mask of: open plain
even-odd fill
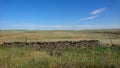
[[[0,68],[119,68],[120,66],[120,30],[118,29],[113,29],[109,30],[50,30],[52,31],[48,30],[0,30]],[[78,47],[70,46],[65,48],[61,47],[54,47],[50,46],[48,47],[46,46],[41,48],[34,44],[33,47],[21,47],[1,45],[5,42],[39,42],[39,41],[44,42],[48,42],[67,41],[79,41],[81,40],[99,40],[100,44],[100,46],[88,46]],[[63,46],[65,46],[64,44]]]

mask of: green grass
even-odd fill
[[[0,47],[0,68],[77,68],[81,67],[86,68],[86,67],[103,68],[107,68],[105,67],[112,68],[112,67],[119,68],[120,66],[120,47],[84,47],[78,48],[72,47],[61,49],[42,49],[38,50],[34,48],[26,48],[10,47]]]

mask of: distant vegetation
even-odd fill
[[[90,39],[94,40],[96,39],[100,41],[104,44],[108,44],[109,45],[111,44],[110,39],[111,37],[113,44],[120,44],[119,41],[120,43],[120,29],[115,29],[117,30],[50,30],[52,31],[46,30],[47,31],[43,30],[39,31],[41,30],[34,30],[36,31],[32,30],[0,30],[0,43],[7,41],[13,41],[11,42],[20,41],[25,42],[26,40],[26,36],[27,38],[27,40],[30,41],[53,41],[68,40],[85,40],[89,39],[92,40]]]

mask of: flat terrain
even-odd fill
[[[15,41],[21,41],[25,42],[26,40],[26,36],[27,38],[27,40],[30,41],[51,41],[66,40],[84,40],[88,39],[92,40],[90,39],[95,39],[99,40],[103,43],[107,44],[111,44],[110,38],[112,39],[112,43],[115,44],[120,44],[119,41],[120,43],[120,30],[118,29],[114,30],[80,30],[82,31],[78,30],[51,30],[53,31],[41,30],[42,31],[36,30],[37,31],[33,30],[5,30],[7,31],[1,30],[0,33],[0,43],[7,41],[11,42],[12,40],[12,42]]]
[[[0,46],[0,68],[119,68],[120,66],[120,30],[118,29],[114,30],[75,30],[61,30],[45,31],[21,30],[1,30],[0,33],[0,43],[2,43],[6,41],[12,42],[16,41],[20,41],[25,42],[27,37],[27,41],[49,41],[68,40],[87,40],[85,39],[93,40],[95,39],[100,40],[101,44],[103,47],[96,46],[90,47],[79,47],[81,48],[75,47],[59,48],[49,48],[25,47],[10,47]],[[119,46],[113,46],[107,47],[112,44],[117,45]]]

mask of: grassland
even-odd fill
[[[103,43],[107,44],[111,44],[110,40],[110,36],[114,44],[120,44],[119,41],[120,43],[120,30],[118,29],[115,30],[80,30],[82,31],[78,30],[55,30],[49,31],[45,30],[47,31],[41,30],[43,31],[35,30],[37,31],[31,30],[5,30],[7,31],[1,30],[0,33],[0,43],[4,42],[5,41],[25,41],[26,36],[28,40],[29,41],[50,41],[65,40],[81,40],[86,39],[84,40],[89,39],[95,39],[99,40]]]
[[[73,40],[92,39],[98,39],[103,44],[100,44],[105,46],[101,47],[96,47],[98,46],[92,47],[80,47],[82,48],[71,47],[60,49],[59,48],[55,49],[50,49],[44,48],[46,49],[41,49],[26,47],[8,47],[0,46],[0,68],[119,68],[120,66],[120,31],[119,29],[117,30],[95,30],[87,31],[89,30],[81,31],[78,30],[74,31],[71,30],[67,31],[63,30],[57,31],[58,30],[50,31],[38,31],[20,30],[7,30],[5,31],[1,30],[0,33],[0,43],[4,42],[5,41],[25,41],[26,36],[28,39],[28,41],[49,41],[66,40]],[[111,43],[110,39],[111,39],[113,44],[118,45],[118,46],[105,47],[108,45],[111,45]]]
[[[78,68],[82,67],[83,68],[119,68],[120,66],[120,48],[118,47],[88,47],[76,48],[72,47],[65,49],[58,50],[57,48],[57,50],[41,49],[40,51],[33,48],[24,48],[12,47],[8,48],[4,47],[0,47],[0,68]]]

